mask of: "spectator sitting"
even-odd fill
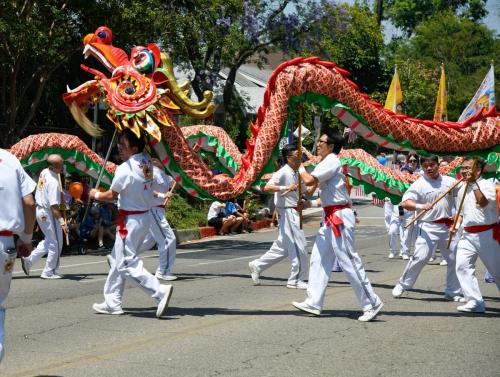
[[[207,215],[208,225],[215,227],[218,233],[223,235],[232,232],[242,223],[242,219],[238,220],[234,215],[225,216],[226,204],[216,201],[214,201],[210,207]]]
[[[87,217],[84,222],[80,223],[79,228],[79,236],[87,240],[92,239],[98,236],[99,230],[99,209],[93,206],[90,209]],[[104,245],[101,246],[104,247]]]
[[[240,206],[238,202],[235,202],[234,204],[237,210],[234,214],[235,214],[236,217],[244,219],[243,220],[241,228],[242,232],[252,232],[251,226],[250,225],[250,221],[248,212],[246,210],[246,199],[243,203],[243,207]]]

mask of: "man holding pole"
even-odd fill
[[[413,287],[420,273],[431,257],[433,250],[439,246],[443,256],[448,263],[444,298],[451,301],[464,302],[461,292],[460,285],[455,271],[456,239],[452,244],[450,249],[447,245],[449,228],[453,221],[452,216],[454,205],[454,199],[458,183],[453,177],[439,175],[439,161],[437,156],[421,157],[424,174],[410,186],[403,196],[401,205],[407,210],[412,211],[418,210],[423,211],[416,217],[420,219],[417,224],[417,236],[414,255],[410,259],[399,281],[392,291],[393,297],[398,298],[402,296],[403,292]]]
[[[22,259],[22,268],[25,274],[29,275],[31,266],[47,254],[47,259],[44,269],[40,277],[43,279],[59,279],[63,277],[58,271],[60,260],[60,255],[63,245],[63,231],[68,234],[68,229],[60,207],[62,196],[58,175],[62,172],[64,161],[60,155],[53,154],[47,157],[48,166],[40,174],[35,195],[36,207],[36,216],[37,222],[45,237],[32,252],[30,256]]]
[[[466,158],[463,164],[462,173],[467,183],[466,187],[462,187],[457,198],[464,197],[463,206],[458,222],[462,224],[463,230],[457,248],[456,272],[464,293],[466,304],[458,307],[457,311],[481,313],[485,311],[485,305],[479,287],[475,272],[475,264],[478,256],[483,262],[487,269],[494,278],[497,286],[500,291],[500,225],[497,220],[499,215],[495,188],[495,184],[489,180],[482,179],[481,175],[485,164],[483,160],[475,161],[471,158]]]
[[[291,272],[287,284],[287,288],[296,289],[307,289],[307,284],[305,280],[307,276],[307,254],[306,247],[307,245],[304,233],[300,226],[299,214],[297,210],[298,195],[297,190],[298,186],[297,181],[297,170],[300,165],[299,152],[296,144],[288,144],[282,150],[282,155],[286,164],[273,175],[264,188],[265,191],[274,193],[275,207],[278,215],[279,231],[278,238],[267,252],[259,258],[249,263],[249,267],[252,279],[255,285],[261,284],[259,278],[261,273],[268,268],[282,260],[287,256],[290,260],[292,265]]]
[[[291,302],[295,307],[303,311],[320,316],[323,305],[326,288],[331,274],[334,258],[338,258],[340,266],[347,276],[364,313],[357,319],[364,322],[373,320],[379,312],[383,305],[379,297],[375,294],[366,274],[360,258],[354,246],[355,215],[352,209],[340,161],[337,156],[342,148],[344,141],[342,135],[330,135],[323,133],[318,141],[317,154],[322,159],[310,175],[302,165],[298,170],[305,185],[311,188],[310,192],[319,184],[320,198],[304,204],[304,207],[323,207],[324,213],[324,222],[317,234],[311,257],[309,277],[306,300],[302,302]]]
[[[172,285],[161,285],[155,277],[144,268],[142,260],[137,255],[142,250],[144,241],[149,231],[151,217],[149,213],[153,197],[152,185],[153,175],[153,167],[150,156],[144,152],[145,143],[143,139],[137,137],[130,129],[125,129],[119,137],[118,150],[123,163],[117,168],[110,189],[104,193],[92,188],[89,194],[91,198],[100,201],[110,201],[118,199],[119,215],[118,219],[117,234],[111,256],[110,270],[104,288],[104,302],[93,304],[93,308],[97,313],[112,315],[119,315],[124,313],[122,309],[122,299],[125,286],[125,279],[128,278],[143,289],[158,304],[156,315],[158,319],[165,314],[173,289]]]
[[[176,188],[174,179],[165,173],[163,165],[159,159],[153,158],[153,199],[153,205],[150,211],[152,217],[150,231],[144,242],[144,248],[147,250],[156,243],[158,248],[159,258],[159,266],[155,274],[156,278],[166,281],[172,281],[178,279],[172,272],[176,257],[176,237],[165,216],[165,210],[166,204],[172,195],[172,190]]]

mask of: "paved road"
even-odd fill
[[[64,257],[62,271],[68,278],[60,281],[47,281],[37,278],[43,264],[33,266],[33,277],[25,277],[17,264],[8,303],[6,347],[6,358],[0,369],[1,376],[327,376],[499,376],[500,296],[494,284],[480,284],[487,303],[487,313],[480,315],[463,315],[456,311],[457,304],[442,301],[445,267],[431,264],[425,268],[414,290],[404,298],[396,300],[391,297],[391,290],[404,267],[403,260],[388,260],[381,210],[373,207],[359,207],[358,211],[361,219],[357,233],[357,244],[371,282],[386,305],[375,323],[362,323],[356,320],[360,312],[351,288],[342,273],[333,274],[327,294],[324,316],[317,318],[300,313],[290,305],[291,301],[304,299],[304,292],[285,288],[289,265],[284,261],[265,272],[262,286],[252,286],[247,267],[249,261],[266,251],[277,233],[271,230],[187,244],[180,246],[176,271],[182,278],[176,282],[168,318],[160,320],[154,317],[155,305],[138,287],[128,285],[124,299],[125,316],[107,316],[95,314],[91,308],[92,303],[102,301],[102,290],[108,268],[103,255],[92,254]],[[313,217],[306,223],[305,230],[311,248],[318,219]],[[154,271],[158,262],[155,252],[147,252],[145,266]],[[480,264],[480,277],[484,270]]]

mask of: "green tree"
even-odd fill
[[[386,59],[390,68],[395,62],[401,67],[400,71],[404,96],[404,110],[408,115],[432,119],[438,87],[440,63],[444,63],[447,79],[448,103],[448,119],[453,120],[457,119],[474,94],[489,68],[490,62],[496,57],[500,56],[500,39],[494,37],[493,31],[472,21],[458,17],[452,11],[447,11],[435,15],[422,23],[415,29],[415,34],[408,40],[399,44]]]
[[[395,26],[402,29],[407,35],[411,35],[420,23],[432,17],[436,14],[445,11],[450,11],[457,14],[459,17],[475,21],[479,21],[487,15],[486,4],[486,0],[387,0],[384,5],[385,14],[388,19],[390,19]]]
[[[162,43],[170,52],[177,65],[184,65],[194,71],[194,76],[191,81],[191,87],[200,100],[205,90],[219,89],[222,93],[221,105],[225,115],[222,124],[233,137],[244,136],[243,130],[246,126],[244,99],[237,98],[234,86],[237,72],[243,64],[252,61],[260,65],[265,62],[265,56],[269,51],[279,49],[288,49],[290,45],[297,44],[299,34],[306,32],[321,11],[315,0],[199,0],[190,2],[176,1],[166,3],[162,9],[166,16],[168,26],[162,35]],[[220,76],[221,69],[224,73],[224,78]]]
[[[374,14],[366,6],[342,4],[338,5],[325,2],[322,16],[319,22],[306,34],[302,36],[302,42],[296,53],[307,55],[320,56],[324,59],[334,61],[340,66],[350,71],[352,80],[356,82],[363,91],[370,93],[376,88],[384,72],[380,60],[380,53],[383,48],[383,39],[382,32]]]

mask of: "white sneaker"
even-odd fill
[[[292,302],[292,305],[298,309],[309,313],[314,315],[318,316],[321,314],[321,310],[315,308],[311,306],[305,302],[294,302],[296,301]]]
[[[445,293],[444,298],[445,300],[450,301],[463,303],[467,302],[465,298],[459,295],[449,294]]]
[[[166,289],[164,297],[161,299],[158,305],[156,313],[156,317],[159,318],[163,316],[166,312],[168,308],[169,301],[171,297],[173,290],[173,286],[171,285],[164,285],[165,289]]]
[[[158,272],[156,272],[155,275],[156,278],[160,280],[169,281],[173,281],[178,279],[178,277],[172,274],[162,274]]]
[[[448,264],[446,260],[444,258],[440,263],[441,266],[447,266]]]
[[[42,273],[40,277],[42,279],[53,280],[57,279],[61,279],[63,276],[63,275],[56,273],[52,273],[54,274],[49,275]]]
[[[470,301],[464,305],[457,307],[457,310],[463,312],[480,313],[484,313],[485,311],[485,306],[483,301],[483,303],[479,303],[475,301]]]
[[[405,260],[409,260],[410,258],[408,254],[402,254],[402,259]]]
[[[371,309],[368,310],[363,313],[363,315],[358,318],[358,320],[364,322],[368,322],[374,319],[377,315],[383,306],[383,304],[381,301],[380,304]]]
[[[105,302],[101,303],[94,303],[92,307],[94,311],[101,314],[114,315],[120,315],[124,314],[124,311],[120,308],[113,309],[108,307]]]
[[[25,275],[29,276],[30,274],[31,263],[30,263],[28,258],[22,257],[21,259],[21,263],[22,269],[25,274]]]
[[[260,274],[254,264],[254,261],[250,261],[248,266],[251,274],[251,277],[254,283],[254,285],[260,285]]]
[[[434,257],[431,257],[428,262],[428,263],[432,263],[435,259]]]
[[[395,258],[395,254],[392,252],[390,252],[388,256],[389,259],[394,259]]]
[[[392,292],[392,296],[395,298],[397,298],[401,297],[404,291],[404,289],[399,283],[393,288]]]
[[[299,289],[306,290],[307,288],[308,287],[306,282],[302,281],[298,281],[297,283],[293,284],[287,284],[287,286],[285,287],[292,289]]]

